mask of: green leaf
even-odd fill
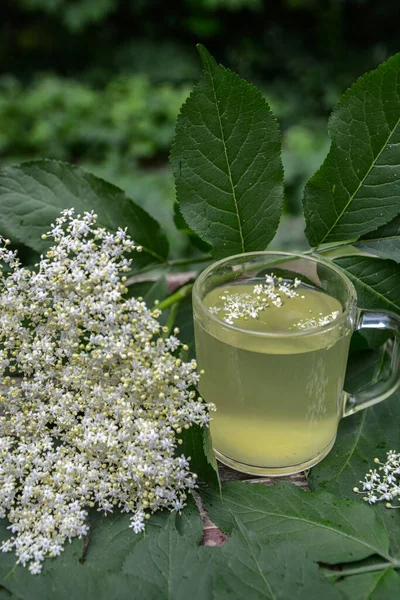
[[[329,123],[329,135],[331,139],[331,146],[328,156],[319,171],[309,180],[304,193],[304,210],[307,224],[306,235],[311,245],[315,247],[324,243],[354,239],[387,223],[400,213],[400,80],[398,76],[400,67],[400,54],[397,54],[371,72],[365,75],[349,88],[333,111]]]
[[[224,545],[221,551],[216,557],[214,581],[214,598],[221,600],[256,600],[297,599],[324,598],[324,600],[342,599],[340,592],[323,576],[315,562],[310,559],[301,545],[291,542],[272,542],[248,529],[238,521],[230,539]]]
[[[7,589],[0,586],[0,600],[18,600],[16,596],[10,593]]]
[[[197,550],[202,538],[203,530],[201,520],[193,499],[190,496],[187,506],[181,515],[160,512],[153,515],[146,525],[145,535],[136,535],[129,527],[129,515],[115,513],[105,517],[92,510],[90,517],[90,531],[85,560],[82,560],[84,545],[83,540],[74,539],[71,544],[66,543],[64,552],[58,558],[45,560],[42,575],[32,577],[27,568],[15,565],[15,555],[11,553],[0,555],[0,590],[1,586],[21,600],[119,600],[132,600],[132,589],[139,599],[159,600],[159,589],[139,576],[122,573],[121,568],[139,545],[143,553],[145,548],[154,547],[171,533],[177,539],[185,541],[187,548]],[[10,537],[4,521],[0,521],[0,540]],[[148,571],[155,567],[149,562]],[[168,558],[173,562],[175,553]],[[186,576],[182,570],[181,577]]]
[[[209,428],[193,425],[187,430],[183,430],[181,436],[183,441],[183,445],[179,447],[178,451],[187,457],[191,456],[190,465],[191,470],[198,475],[199,482],[206,483],[213,486],[217,486],[220,490],[220,483],[216,459],[213,451],[211,435]]]
[[[202,77],[183,106],[177,121],[176,132],[171,154],[171,162],[176,184],[177,198],[183,217],[193,231],[212,246],[214,255],[219,258],[238,253],[265,249],[274,236],[281,216],[283,197],[283,170],[281,160],[280,136],[278,124],[265,100],[257,89],[217,63],[204,47],[198,45],[204,66]]]
[[[168,285],[165,276],[161,276],[156,280],[147,280],[135,282],[128,287],[127,297],[143,297],[148,307],[152,308],[156,300],[162,301],[168,294]]]
[[[400,215],[386,225],[383,226],[361,237],[359,241],[355,245],[356,247],[365,252],[374,254],[382,258],[390,259],[400,263]]]
[[[85,562],[85,567],[91,567],[95,569],[116,571],[121,569],[128,553],[142,540],[142,536],[133,534],[130,524],[130,515],[117,512],[106,516],[92,510],[91,517],[91,527],[88,547]],[[189,496],[184,511],[173,521],[179,533],[194,544],[199,545],[202,539],[203,531],[201,520],[193,497]],[[153,514],[146,524],[145,536],[158,536],[159,532],[166,527],[171,513],[163,511]]]
[[[219,477],[218,465],[215,454],[213,448],[212,436],[211,433],[210,428],[203,428],[203,447],[206,458],[209,464],[211,465],[217,476],[218,484],[220,492],[221,490],[221,485]],[[210,483],[210,480],[207,481]]]
[[[354,333],[353,334],[351,339],[350,350],[351,353],[360,351],[361,350],[376,350],[383,346],[392,336],[392,332],[388,330],[372,329],[362,329],[364,330],[359,330]]]
[[[364,350],[350,355],[346,373],[344,389],[349,393],[356,393],[368,387],[379,380],[386,377],[390,368],[391,358],[385,348],[386,347],[382,347],[378,350]]]
[[[335,586],[350,600],[393,600],[400,597],[400,575],[393,569],[387,569],[370,573],[351,576],[339,581]]]
[[[311,493],[303,491],[294,485],[282,481],[272,486],[235,482],[222,485],[222,501],[215,491],[202,492],[205,507],[212,521],[226,533],[232,533],[236,519],[240,519],[249,529],[266,536],[273,542],[281,540],[299,542],[313,559],[333,564],[359,560],[375,553],[388,558],[389,539],[372,508],[366,505],[341,499],[327,493]]]
[[[137,245],[143,245],[143,253],[135,253],[133,266],[143,266],[155,263],[165,263],[168,255],[168,242],[158,223],[130,199],[118,188],[76,166],[52,160],[38,160],[0,170],[0,211],[2,216],[0,226],[0,234],[21,243],[38,252],[45,252],[49,246],[49,242],[41,239],[41,235],[47,231],[62,209],[73,207],[79,212],[94,210],[98,215],[98,224],[114,232],[118,227],[127,228],[128,232]]]
[[[174,202],[174,215],[173,217],[175,225],[178,231],[188,236],[191,243],[195,247],[202,252],[209,252],[211,248],[210,244],[207,243],[195,234],[185,221],[179,208],[178,202]]]
[[[311,470],[308,479],[309,485],[312,490],[325,490],[343,497],[361,501],[361,497],[353,492],[353,488],[358,485],[370,468],[374,468],[374,458],[378,457],[383,462],[387,452],[391,449],[400,449],[400,390],[389,399],[344,419],[340,422],[336,442],[333,448],[326,458]],[[400,559],[400,524],[398,511],[387,509],[381,502],[373,507],[383,522],[391,540],[391,553]]]
[[[212,562],[210,550],[206,548],[199,548],[184,536],[180,535],[175,526],[175,515],[170,515],[167,524],[157,535],[146,536],[125,559],[122,569],[123,573],[131,576],[138,582],[152,590],[156,599],[177,600],[190,598],[194,600],[207,599],[212,598],[212,578],[211,574]]]
[[[195,354],[194,331],[192,298],[191,294],[180,300],[174,325],[179,328],[179,338],[181,341],[189,346],[189,357],[193,358]]]
[[[356,288],[358,299],[358,306],[362,308],[371,309],[385,309],[400,313],[400,266],[392,261],[375,258],[360,256],[350,256],[341,258],[335,260],[335,263],[343,269]]]

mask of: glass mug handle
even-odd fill
[[[355,330],[370,329],[391,330],[394,334],[394,343],[391,358],[390,375],[385,379],[377,382],[368,387],[364,390],[354,394],[349,394],[345,392],[343,414],[344,417],[350,415],[384,400],[396,390],[400,384],[400,353],[399,349],[400,341],[400,317],[393,313],[389,312],[378,312],[360,309],[359,312]]]

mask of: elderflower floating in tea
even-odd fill
[[[387,462],[381,463],[378,458],[373,459],[375,463],[380,465],[377,469],[370,469],[363,481],[359,481],[362,485],[362,491],[357,487],[353,488],[354,493],[363,494],[363,499],[370,504],[373,504],[380,501],[386,501],[387,508],[392,508],[391,502],[397,499],[400,494],[400,455],[391,449],[387,454]]]
[[[39,573],[45,557],[59,555],[66,540],[88,534],[87,512],[92,506],[105,513],[118,509],[132,514],[131,527],[135,533],[141,532],[150,513],[163,508],[179,511],[184,507],[187,491],[196,486],[196,475],[190,472],[189,458],[177,453],[182,431],[194,424],[207,426],[212,405],[205,404],[192,389],[199,381],[195,361],[184,362],[174,353],[182,346],[176,334],[162,338],[158,310],[150,310],[141,298],[126,298],[126,273],[130,270],[131,260],[124,255],[138,250],[123,229],[111,233],[96,225],[96,214],[74,215],[74,210],[64,210],[47,236],[56,242],[40,260],[36,272],[23,268],[6,239],[0,249],[0,260],[6,263],[9,272],[0,271],[0,367],[1,371],[0,414],[0,518],[8,518],[12,537],[3,543],[2,551],[15,551],[18,563],[28,565],[32,574]]]
[[[300,319],[294,326],[301,330],[306,330],[311,329],[317,327],[321,327],[331,323],[336,320],[341,311],[337,310],[330,313],[331,314],[324,315],[321,313],[316,317],[308,319]]]
[[[223,313],[222,318],[226,323],[233,324],[235,320],[243,318],[251,318],[256,319],[259,317],[259,313],[271,305],[280,308],[283,304],[282,295],[291,298],[300,296],[295,290],[302,282],[296,278],[293,284],[287,282],[283,282],[281,278],[276,278],[273,273],[265,275],[265,283],[257,283],[247,292],[240,291],[236,293],[232,288],[224,290],[219,299],[224,301],[222,307],[212,307],[208,310],[214,314]]]
[[[293,282],[285,281],[272,273],[265,275],[265,282],[253,284],[245,284],[237,283],[218,290],[217,304],[207,307],[210,313],[219,316],[222,320],[231,325],[235,324],[238,320],[259,319],[262,313],[269,307],[282,308],[287,300],[295,299],[309,300],[309,286],[299,292],[297,290],[302,284],[301,280],[295,277]],[[320,312],[314,316],[293,321],[288,328],[292,329],[307,330],[317,327],[321,327],[333,322],[340,313],[339,309],[326,314]],[[303,302],[302,310],[307,306],[307,302]],[[311,314],[313,311],[310,307],[308,310]]]

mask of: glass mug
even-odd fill
[[[400,383],[398,342],[400,333],[400,317],[390,312],[357,309],[356,290],[347,276],[338,268],[321,258],[280,252],[255,252],[225,258],[207,268],[198,276],[193,289],[193,303],[197,362],[200,370],[205,370],[198,387],[206,402],[213,402],[217,409],[210,424],[215,454],[221,462],[237,470],[250,474],[276,476],[296,473],[315,465],[327,455],[334,443],[340,418],[349,415],[383,400],[393,393]],[[206,296],[216,290],[223,295],[224,285],[265,283],[265,275],[272,273],[287,280],[300,279],[305,288],[315,289],[329,295],[331,302],[340,303],[341,311],[334,321],[308,330],[266,331],[253,320],[250,330],[233,321],[229,323],[219,318],[215,310],[204,303]],[[395,335],[389,376],[354,395],[343,390],[350,340],[354,330],[369,329],[390,329]]]

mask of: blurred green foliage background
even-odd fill
[[[359,76],[399,50],[398,23],[400,5],[392,0],[306,0],[176,0],[173,4],[160,0],[3,0],[1,5],[0,44],[0,164],[4,165],[39,157],[50,157],[77,163],[119,185],[135,200],[161,221],[169,233],[174,256],[187,255],[186,238],[177,234],[173,224],[174,185],[168,166],[168,156],[178,110],[201,72],[195,44],[201,42],[222,62],[261,89],[279,120],[283,135],[283,154],[286,182],[285,220],[273,245],[283,248],[301,248],[305,244],[301,211],[302,189],[306,180],[320,165],[328,149],[327,120],[332,107],[346,88]]]

